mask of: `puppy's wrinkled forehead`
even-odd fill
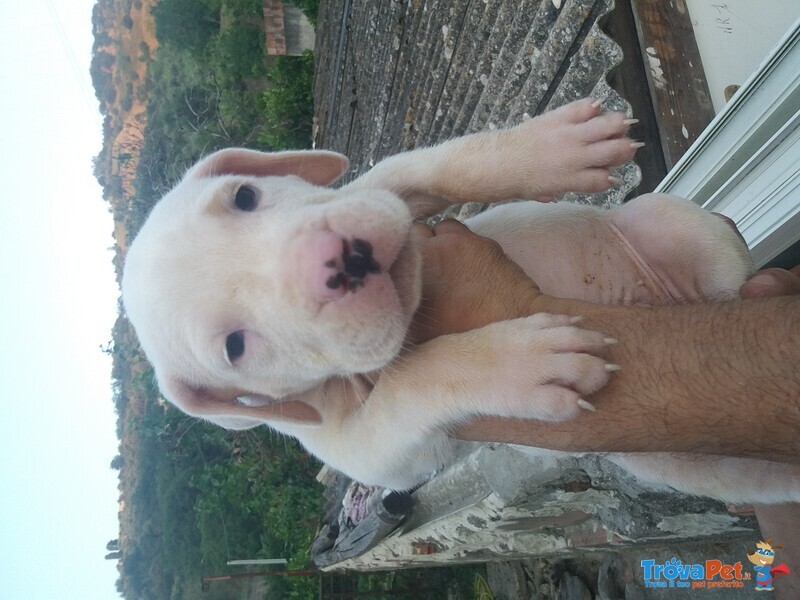
[[[192,338],[206,338],[214,332],[205,329],[221,329],[233,325],[224,322],[230,301],[244,284],[239,280],[254,266],[253,259],[243,237],[254,228],[230,209],[230,198],[242,184],[242,177],[222,177],[211,180],[189,180],[181,183],[155,206],[127,253],[122,284],[124,303],[129,318],[134,325],[146,354],[158,363],[163,354],[173,355],[166,360],[174,362],[174,356],[197,346]],[[258,277],[247,282],[247,289],[270,285],[269,278]]]
[[[200,269],[206,261],[200,257],[206,257],[217,242],[211,230],[214,220],[211,213],[217,211],[218,199],[225,186],[218,184],[210,186],[192,180],[182,183],[160,201],[154,208],[132,244],[126,256],[123,284],[123,294],[126,304],[141,305],[145,298],[152,303],[163,297],[164,291],[183,282],[182,274]]]

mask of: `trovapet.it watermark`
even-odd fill
[[[698,589],[743,588],[752,578],[751,574],[745,569],[741,562],[727,564],[715,559],[710,559],[701,563],[685,564],[678,558],[674,557],[660,565],[651,559],[641,561],[645,588],[673,588]]]
[[[774,565],[775,550],[783,547],[778,544],[772,545],[772,539],[757,542],[755,551],[747,556],[749,564],[745,567],[740,560],[733,564],[728,564],[716,559],[710,559],[703,562],[685,564],[679,559],[674,557],[661,564],[652,559],[640,561],[645,588],[719,589],[732,588],[742,588],[753,585],[757,591],[770,591],[774,589],[773,583],[776,576],[790,574],[790,569],[784,564]],[[751,573],[751,570],[755,570],[755,579]]]

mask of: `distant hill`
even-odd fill
[[[103,187],[104,197],[111,205],[115,223],[115,238],[118,246],[123,253],[127,246],[124,224],[124,216],[127,210],[126,199],[134,194],[133,186],[139,154],[141,150],[146,122],[148,68],[158,47],[151,10],[157,0],[98,0],[93,12],[93,28],[95,35],[91,73],[104,121],[102,150],[95,160],[95,175]]]

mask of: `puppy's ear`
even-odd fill
[[[178,379],[172,378],[160,383],[171,400],[180,408],[191,415],[203,418],[229,429],[248,429],[269,422],[281,422],[312,426],[322,424],[322,419],[318,411],[310,405],[296,398],[279,400],[236,390],[219,390],[192,386]],[[246,401],[241,404],[236,401],[241,397]]]
[[[295,175],[313,184],[322,186],[331,184],[347,170],[349,162],[345,156],[332,151],[296,151],[269,153],[237,148],[222,150],[210,155],[195,165],[187,174],[186,178],[195,177],[202,178],[223,175],[248,175],[257,177]]]

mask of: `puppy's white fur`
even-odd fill
[[[575,328],[567,315],[535,315],[403,348],[403,343],[420,298],[420,260],[410,235],[411,221],[455,202],[504,200],[569,189],[596,191],[608,186],[608,166],[631,158],[622,115],[597,115],[596,107],[584,100],[507,131],[480,134],[390,158],[353,183],[338,190],[324,188],[346,170],[347,160],[333,152],[261,153],[237,149],[220,152],[198,163],[155,208],[128,252],[123,281],[123,302],[166,397],[186,412],[233,429],[265,424],[298,438],[322,460],[364,482],[399,488],[410,487],[453,458],[447,429],[478,414],[553,420],[569,419],[579,413],[579,398],[602,387],[610,375],[600,354],[606,343],[602,334]],[[524,202],[494,208],[467,223],[476,231],[495,239],[548,293],[611,302],[666,302],[733,297],[751,268],[746,250],[726,224],[686,202],[659,195],[607,213],[592,208]],[[783,501],[800,499],[800,477],[794,467],[759,462],[759,468],[775,476],[774,484],[761,489],[747,472],[753,462],[660,455],[648,461],[636,456],[618,458],[641,477],[687,491],[735,500]],[[379,270],[340,286],[328,285],[357,239],[367,241]],[[573,243],[588,232],[608,237],[606,258],[577,254]],[[677,237],[661,237],[643,253],[652,216],[673,220]],[[257,201],[252,210],[237,208],[238,194],[245,187]],[[615,290],[597,289],[610,269],[615,269]],[[241,347],[231,359],[230,336],[239,336]]]

